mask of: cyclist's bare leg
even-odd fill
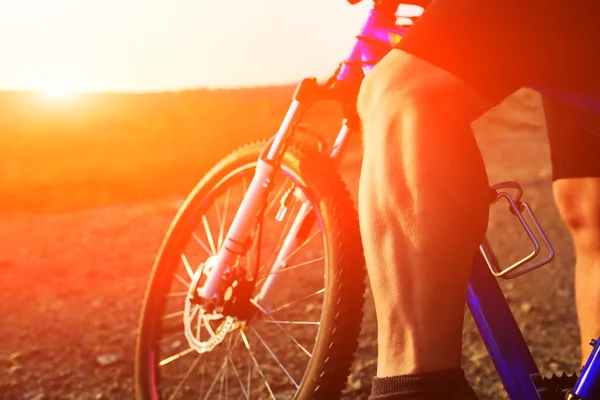
[[[401,375],[460,368],[462,331],[466,289],[473,257],[483,238],[487,225],[489,202],[488,184],[483,162],[470,128],[469,123],[492,106],[460,80],[447,72],[400,50],[393,50],[367,76],[359,93],[358,106],[364,132],[364,157],[359,188],[359,214],[367,265],[376,307],[378,326],[378,377]]]
[[[583,363],[589,357],[592,348],[589,344],[590,339],[600,337],[600,273],[600,178],[590,177],[588,178],[572,178],[556,180],[553,185],[554,196],[560,213],[566,224],[573,238],[576,259],[575,278],[576,303],[581,335],[581,354]]]

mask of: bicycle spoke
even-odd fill
[[[190,278],[191,279],[193,279],[194,273],[185,254],[181,253],[180,255],[181,259]]]
[[[239,338],[227,351],[223,362],[219,371],[213,380],[209,388],[209,390],[206,394],[204,398],[206,400],[211,393],[216,383],[222,375],[226,367],[227,362],[228,358],[230,355],[231,351],[235,349],[238,346],[239,342]],[[203,388],[203,384],[202,382],[202,386]],[[204,373],[203,376],[204,378]]]
[[[228,381],[229,375],[229,370],[228,361],[230,357],[231,348],[231,344],[233,336],[234,335],[229,335],[229,337],[227,345],[227,353],[224,360],[226,364],[225,375],[225,398],[227,399],[229,398],[228,393],[228,389],[229,385]]]
[[[262,370],[251,349],[251,347],[247,337],[246,336],[243,330],[240,330],[240,334],[245,346],[248,351],[253,363],[257,370],[257,371],[262,378],[265,386],[272,398],[276,400],[276,398]]]
[[[196,366],[199,362],[202,357],[202,354],[199,354],[195,360],[190,366],[184,376],[184,377],[169,398],[169,400],[173,400],[182,388],[186,381],[188,380],[191,373]]]
[[[236,377],[245,398],[249,400],[249,394],[247,393],[240,376],[238,371],[233,361],[230,356],[228,356],[228,360],[233,372]]]
[[[208,223],[207,219],[205,215],[202,215],[202,220],[205,232],[207,237],[209,241],[210,248],[212,252],[211,256],[212,255],[216,255],[217,253],[212,234],[208,225]]]
[[[314,296],[324,293],[325,289],[324,288],[319,290],[318,291],[305,296],[299,299],[294,300],[274,309],[269,312],[272,314],[276,312],[289,307],[300,302],[308,299]]]
[[[204,391],[205,381],[205,373],[202,373],[201,375],[200,390],[200,394]],[[207,357],[204,357],[203,360],[202,370],[203,372],[206,371],[206,362]]]
[[[286,330],[281,324],[277,323],[271,315],[265,310],[253,299],[249,301],[263,314],[273,321],[297,346],[306,354],[311,358],[312,354],[293,337],[290,332]]]
[[[225,382],[225,377],[228,363],[226,361],[224,364],[224,372],[225,373],[221,374],[220,385],[219,391],[218,400],[221,400]]]
[[[227,347],[224,362],[225,365],[224,372],[221,377],[221,386],[219,392],[219,400],[221,399],[222,395],[223,389],[225,389],[225,398],[227,398],[227,392],[228,378],[227,380],[228,372],[228,357],[230,352],[231,346],[231,340],[232,336],[230,335],[227,342]]]
[[[321,322],[317,321],[290,321],[274,320],[270,321],[260,320],[256,320],[258,321],[254,321],[254,323],[265,323],[269,324],[296,325],[315,325],[319,326]]]
[[[179,316],[183,316],[184,315],[184,311],[177,311],[167,314],[163,315],[162,319],[165,320],[171,319]],[[201,307],[196,307],[192,312],[190,319],[193,319],[200,308]]]
[[[182,297],[187,295],[187,292],[172,292],[167,294],[167,297]]]
[[[175,354],[160,361],[158,365],[161,367],[170,363],[194,351],[194,349],[193,348],[189,348],[179,353]]]
[[[209,396],[212,392],[213,389],[215,385],[218,381],[222,374],[225,366],[225,363],[223,363],[217,374],[213,380],[208,390],[208,391],[203,399],[206,400],[208,400]]]
[[[235,339],[233,338],[233,334],[230,334],[230,342],[234,341],[234,345],[230,345],[230,349],[228,351],[226,356],[230,363],[231,363],[232,369],[237,377],[239,382],[243,390],[243,385],[239,376],[239,374],[231,357],[231,352],[239,345],[240,341],[240,337],[235,337]]]
[[[206,253],[207,254],[210,256],[214,255],[208,247],[202,240],[195,232],[192,232],[191,234],[194,239],[202,248]]]
[[[173,318],[184,315],[184,311],[178,311],[176,312],[170,313],[163,316],[162,319],[165,320]]]
[[[277,243],[279,243],[276,248],[269,260],[267,261],[266,265],[261,265],[258,270],[261,271],[268,265],[272,265],[286,242],[286,237],[290,234],[290,230],[292,225],[294,221],[297,216],[297,208],[303,203],[295,202],[291,212],[287,213],[290,217],[286,221],[278,239]],[[288,260],[302,248],[313,237],[311,237],[300,245],[297,249],[289,255],[283,260],[280,262],[284,263]],[[318,234],[319,230],[314,233]]]
[[[291,270],[309,265],[316,262],[324,260],[324,256],[322,257],[321,257],[304,262],[281,268],[275,271],[270,272],[265,276],[259,279],[256,283],[256,285],[258,285],[263,282],[268,278],[268,276],[280,273],[286,272]]]
[[[172,274],[174,275],[175,279],[181,283],[187,288],[189,288],[190,282],[187,281],[178,274],[176,273]]]
[[[285,263],[292,257],[296,254],[305,246],[315,237],[319,234],[320,231],[315,231],[314,233],[301,244],[291,253],[283,260],[282,259],[282,263]]]
[[[253,366],[250,353],[248,353],[248,367],[247,386],[247,391],[249,395],[251,392],[251,382],[252,368]]]
[[[295,381],[289,372],[282,364],[278,358],[272,351],[270,348],[256,330],[251,326],[249,327],[263,345],[267,351],[287,376],[297,389],[299,388],[299,384]]]
[[[179,331],[177,332],[176,332],[167,336],[162,336],[158,341],[159,343],[163,343],[168,342],[171,340],[184,335],[183,331]]]

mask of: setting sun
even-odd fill
[[[65,100],[73,96],[73,91],[67,86],[63,84],[55,83],[47,86],[40,91],[43,96],[49,99],[56,100]]]

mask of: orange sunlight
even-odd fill
[[[74,93],[72,89],[67,85],[61,82],[53,82],[44,87],[40,92],[44,97],[50,100],[59,101],[63,101],[68,99],[72,97]]]

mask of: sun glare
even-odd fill
[[[53,100],[64,100],[68,99],[73,96],[73,91],[67,86],[63,84],[51,84],[41,90],[41,94],[48,99]]]

